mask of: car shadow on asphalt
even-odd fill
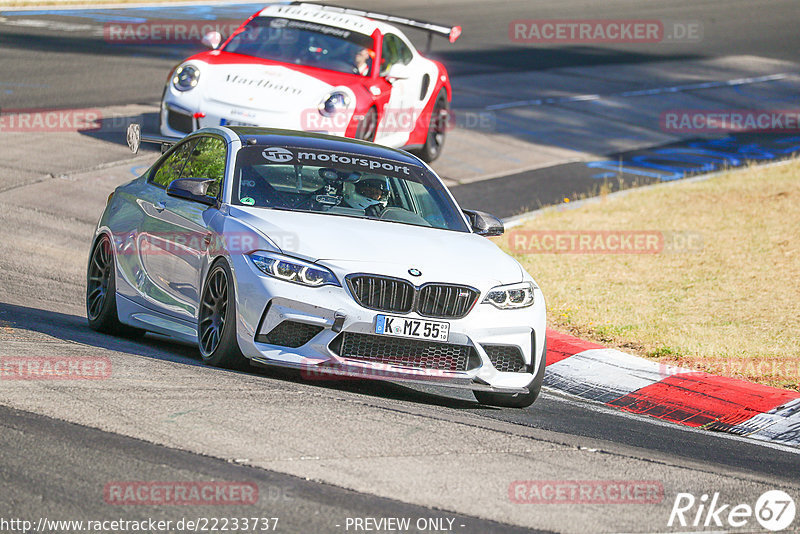
[[[102,117],[95,121],[96,127],[94,127],[78,131],[79,134],[95,139],[117,144],[123,146],[127,146],[127,129],[129,125],[135,123],[140,125],[142,133],[146,135],[160,135],[158,113],[154,112],[147,112],[136,115],[112,115],[108,113],[104,113]],[[139,148],[142,151],[149,151],[158,152],[158,146],[151,144],[145,144]]]
[[[163,336],[150,334],[138,339],[128,339],[100,333],[90,329],[83,316],[0,302],[0,341],[47,342],[50,338],[83,345],[192,366],[205,366],[196,346],[178,342]],[[352,378],[338,379],[307,379],[298,370],[254,366],[246,371],[235,371],[218,368],[214,370],[223,373],[244,373],[278,380],[287,381],[323,389],[354,393],[365,396],[459,409],[474,409],[478,406],[477,402],[448,396],[444,393],[423,391],[393,382]],[[30,333],[18,333],[19,329]]]

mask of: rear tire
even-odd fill
[[[222,259],[213,264],[204,283],[198,316],[198,346],[204,363],[214,366],[232,369],[247,369],[249,362],[243,355],[238,345],[236,333],[236,307],[235,290],[233,284],[233,276],[226,260]]]
[[[546,365],[547,341],[545,337],[542,357],[536,374],[529,385],[527,394],[518,393],[512,394],[506,394],[482,391],[472,391],[476,399],[480,404],[491,406],[515,408],[525,408],[533,404],[540,392],[543,380]]]
[[[127,337],[141,337],[146,331],[122,324],[119,320],[116,302],[115,273],[115,266],[112,247],[109,237],[104,234],[94,245],[87,270],[86,299],[86,310],[89,327],[97,331],[109,334]]]
[[[444,145],[447,131],[449,115],[449,105],[447,99],[445,90],[441,89],[437,97],[431,114],[426,141],[422,148],[417,151],[417,155],[425,162],[430,163],[437,159],[440,155]]]

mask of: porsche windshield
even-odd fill
[[[248,146],[238,152],[233,187],[232,204],[277,209],[323,213],[333,215],[367,218],[465,232],[469,231],[460,211],[450,198],[442,184],[427,170],[421,167],[391,160],[356,154],[299,148]]]
[[[368,36],[340,28],[305,21],[281,18],[265,17],[256,17],[245,26],[243,31],[233,36],[231,40],[223,49],[228,52],[288,63],[311,66],[345,73],[369,75],[374,54],[373,48],[373,40]]]

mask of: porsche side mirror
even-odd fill
[[[166,190],[167,195],[201,203],[211,206],[216,205],[217,199],[207,196],[207,190],[215,181],[211,179],[195,178],[181,178],[172,181],[168,186]]]
[[[222,35],[217,31],[211,31],[206,33],[202,39],[201,42],[203,45],[215,51],[220,45],[222,41]]]
[[[504,231],[504,225],[502,221],[493,215],[483,212],[475,210],[462,210],[470,222],[472,229],[476,234],[487,237],[503,235]]]
[[[408,66],[401,63],[394,63],[389,69],[385,76],[385,77],[390,83],[395,80],[401,80],[410,78],[411,74],[411,70]]]

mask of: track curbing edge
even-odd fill
[[[711,431],[723,432],[800,448],[800,393],[722,376],[662,364],[548,329],[547,364],[544,383],[547,387],[635,414],[646,415],[679,424]]]

